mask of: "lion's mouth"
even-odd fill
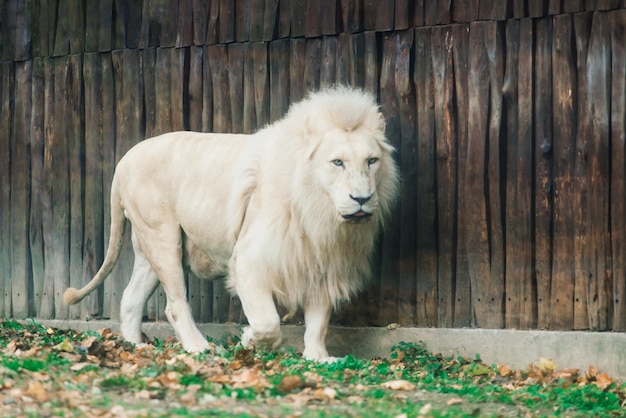
[[[349,222],[363,222],[369,219],[372,215],[372,213],[366,212],[362,210],[360,210],[352,214],[346,215],[342,215],[343,218]]]

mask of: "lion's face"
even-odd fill
[[[360,129],[350,132],[335,130],[325,134],[313,157],[318,180],[334,204],[341,221],[355,223],[366,222],[378,209],[379,197],[377,193],[377,186],[380,179],[382,159],[388,157],[377,141],[366,129]]]

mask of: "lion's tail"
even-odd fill
[[[111,190],[111,214],[110,237],[109,243],[106,255],[102,265],[92,280],[81,289],[69,288],[63,293],[63,302],[70,305],[78,303],[85,297],[103,283],[110,273],[115,265],[120,255],[122,246],[126,223],[125,217],[116,183],[114,178]]]

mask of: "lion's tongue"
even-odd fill
[[[362,217],[367,215],[367,213],[361,210],[357,212],[352,216],[358,217]]]

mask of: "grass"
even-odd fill
[[[248,349],[233,341],[215,343],[214,353],[186,354],[175,340],[160,340],[144,347],[135,347],[106,329],[95,332],[81,332],[46,328],[34,322],[26,324],[6,320],[0,323],[0,416],[88,416],[121,413],[126,415],[151,417],[230,416],[373,417],[543,416],[625,416],[626,385],[592,368],[588,371],[558,370],[550,360],[542,360],[525,370],[512,370],[505,365],[486,365],[478,356],[472,359],[430,353],[421,343],[401,343],[382,359],[358,359],[350,356],[329,364],[306,361],[291,348],[276,353]]]

